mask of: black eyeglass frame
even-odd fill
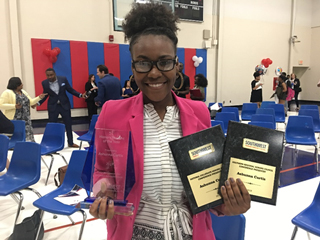
[[[135,69],[136,72],[141,73],[147,73],[151,71],[154,65],[157,69],[162,72],[167,72],[173,70],[175,66],[178,61],[178,57],[176,55],[174,59],[160,59],[156,61],[145,60],[133,61],[133,60],[131,61],[132,65],[132,68]],[[137,63],[140,62],[146,62],[151,63],[150,69],[147,71],[138,71],[135,66],[136,62]],[[163,70],[159,69],[159,66],[157,64],[162,61],[169,61],[167,60],[173,61],[172,68],[167,70]]]

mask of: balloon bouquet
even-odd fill
[[[50,62],[53,63],[55,63],[57,60],[57,56],[58,56],[60,52],[60,48],[56,47],[51,50],[50,48],[45,48],[43,51],[44,54],[48,57]]]

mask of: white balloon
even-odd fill
[[[199,64],[196,60],[194,63],[195,68],[196,67],[200,66],[199,65]]]
[[[203,58],[201,57],[199,57],[198,60],[199,63],[202,63],[203,62]]]
[[[198,57],[197,56],[193,56],[192,59],[193,61],[197,61],[198,59]]]

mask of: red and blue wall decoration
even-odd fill
[[[120,79],[122,87],[132,73],[131,68],[131,56],[129,50],[129,45],[125,44],[117,44],[92,42],[61,40],[45,39],[31,39],[35,89],[36,95],[41,94],[43,90],[41,82],[46,79],[45,69],[49,68],[53,68],[58,76],[65,76],[68,80],[71,86],[76,90],[81,93],[85,92],[85,84],[88,80],[89,74],[95,74],[97,83],[99,79],[96,74],[98,65],[103,64],[107,66],[110,72]],[[177,53],[180,62],[184,63],[184,73],[190,77],[190,90],[194,85],[194,76],[199,73],[207,75],[207,49],[202,49],[178,48]],[[68,93],[68,95],[72,108],[86,108],[86,104],[84,99],[78,98]],[[56,61],[52,61],[45,53],[47,49],[61,49],[57,57]],[[195,55],[203,58],[203,62],[196,68],[192,59]],[[37,110],[47,110],[47,104],[45,103],[37,107]]]

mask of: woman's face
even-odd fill
[[[22,81],[21,83],[17,88],[17,89],[15,90],[20,91],[24,88],[23,87]]]
[[[126,87],[130,87],[130,81],[127,81],[126,83]]]
[[[195,77],[195,79],[194,84],[197,85],[198,83],[198,77]]]
[[[178,63],[176,61],[176,66],[172,70],[165,72],[160,71],[154,64],[150,71],[146,73],[138,73],[133,67],[132,69],[136,83],[144,95],[144,103],[158,103],[171,104],[173,100],[171,90],[175,81],[177,68]],[[148,61],[169,60],[175,59],[175,50],[174,46],[172,42],[168,37],[161,35],[148,35],[144,36],[141,36],[137,41],[132,47],[131,53],[133,61]]]
[[[91,78],[92,83],[95,79],[95,76],[93,75]]]

